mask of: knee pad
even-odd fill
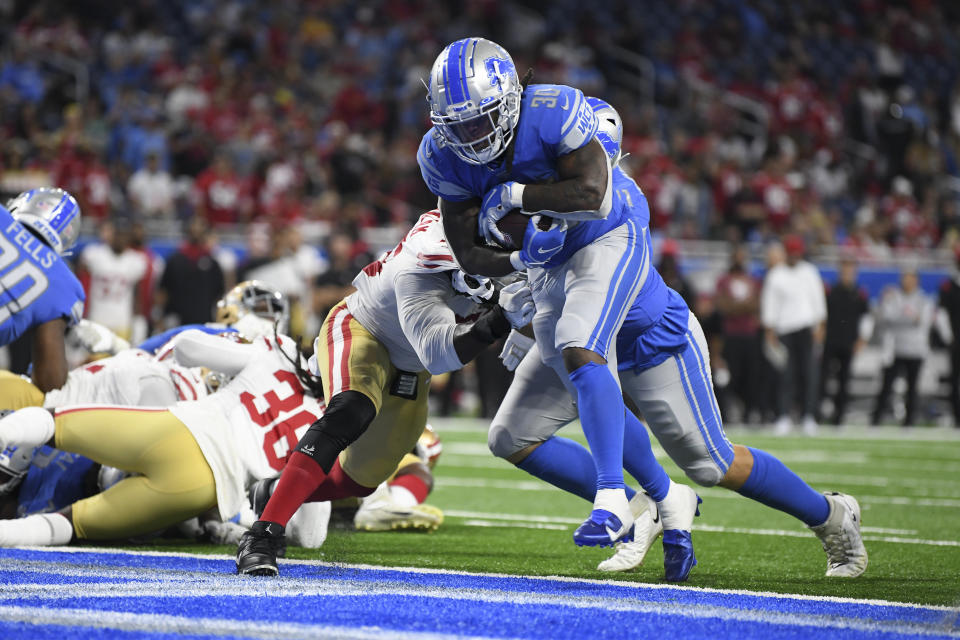
[[[329,473],[339,454],[348,446],[361,436],[376,416],[376,409],[372,401],[360,392],[350,390],[339,393],[332,398],[323,416],[311,426],[298,443],[296,450],[314,459],[321,467],[325,473]]]
[[[701,460],[695,462],[690,465],[685,467],[684,471],[688,478],[700,486],[708,487],[712,487],[718,484],[725,474],[712,460]]]
[[[525,444],[517,442],[507,425],[493,422],[488,432],[488,446],[490,450],[496,457],[506,459],[526,447],[529,443]]]

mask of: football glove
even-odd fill
[[[108,328],[98,323],[82,318],[73,330],[77,339],[86,350],[92,353],[104,353],[115,354],[130,347],[129,343],[115,334]]]
[[[480,231],[487,244],[498,244],[505,247],[507,243],[504,233],[498,228],[497,223],[510,211],[517,208],[522,208],[522,196],[525,185],[512,181],[497,185],[489,190],[484,197],[480,208],[479,219]]]
[[[542,267],[563,248],[568,226],[564,220],[555,218],[547,230],[541,230],[538,225],[541,219],[541,215],[534,215],[530,220],[525,231],[522,249],[511,254],[511,263],[516,269]]]
[[[467,274],[460,270],[451,272],[451,277],[453,286],[456,291],[465,295],[478,304],[491,301],[495,291],[492,281],[488,278],[481,276],[474,276]]]
[[[530,323],[536,310],[531,290],[525,281],[517,281],[501,289],[499,295],[499,304],[502,308],[505,316],[513,328],[520,328]]]
[[[512,329],[505,342],[502,350],[499,356],[505,368],[509,371],[514,371],[535,343],[535,340],[526,336],[515,329]]]

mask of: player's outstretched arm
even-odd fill
[[[64,338],[67,327],[66,321],[61,317],[44,323],[35,328],[33,340],[33,369],[32,378],[35,385],[44,393],[60,388],[66,383],[68,372],[65,350]]]
[[[511,251],[499,249],[477,243],[479,201],[475,199],[459,202],[445,200],[440,198],[440,207],[445,235],[458,264],[464,272],[474,275],[497,277],[507,275],[516,270],[510,261]]]
[[[249,362],[255,354],[251,344],[243,344],[198,330],[188,330],[176,335],[174,346],[174,356],[179,364],[189,367],[205,367],[217,372],[232,376],[238,374]]]
[[[558,181],[550,184],[525,184],[522,194],[522,210],[531,213],[546,211],[552,216],[572,220],[604,219],[609,214],[612,201],[611,173],[609,169],[607,156],[600,142],[594,138],[584,146],[558,158],[557,165]]]

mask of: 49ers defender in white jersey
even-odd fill
[[[315,343],[316,367],[322,378],[327,402],[326,414],[301,438],[260,518],[240,540],[236,571],[246,574],[277,575],[276,557],[284,544],[284,530],[294,512],[306,501],[368,495],[394,472],[399,461],[414,447],[426,424],[430,375],[458,369],[514,327],[524,326],[534,314],[532,295],[524,283],[517,282],[499,291],[497,303],[482,306],[458,293],[453,284],[459,270],[444,236],[438,211],[424,213],[397,247],[363,269],[353,282],[358,290],[331,310]],[[484,291],[494,298],[492,287]]]
[[[0,419],[0,446],[34,447],[50,441],[61,450],[82,454],[100,463],[141,475],[127,477],[105,491],[75,503],[59,514],[40,514],[13,521],[0,521],[0,545],[33,544],[65,544],[73,537],[88,539],[116,539],[140,535],[161,529],[203,513],[215,505],[222,519],[229,519],[242,508],[247,483],[277,475],[302,433],[323,414],[323,405],[309,385],[298,377],[300,357],[290,337],[262,338],[251,344],[240,344],[198,331],[186,331],[177,337],[174,350],[178,363],[190,367],[202,364],[234,378],[215,393],[198,401],[178,403],[169,409],[98,406],[63,407],[52,412],[39,407],[28,407]]]

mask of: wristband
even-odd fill
[[[523,261],[520,255],[520,251],[513,251],[510,255],[510,263],[516,271],[523,271],[527,269],[527,265]]]

